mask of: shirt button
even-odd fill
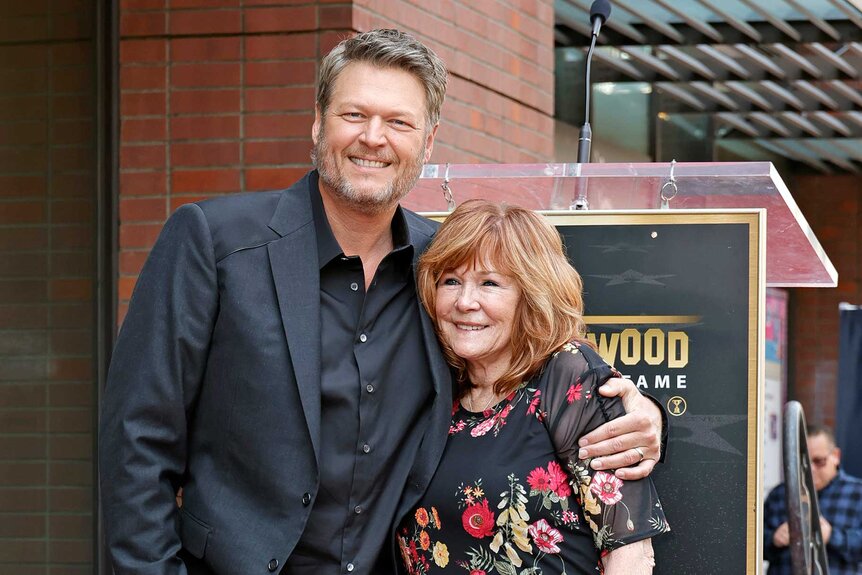
[[[279,565],[279,561],[278,560],[273,558],[268,563],[267,568],[269,572],[275,572]]]
[[[309,505],[311,501],[311,497],[310,493],[305,492],[302,497],[302,502],[303,506],[307,506]]]
[[[363,452],[367,454],[368,453],[371,451],[371,446],[366,443],[367,444],[363,444],[362,449]]]
[[[350,285],[350,289],[353,291],[357,291],[359,286],[358,287],[358,283],[354,282],[353,281]]]
[[[354,569],[355,568],[353,564],[352,563],[348,563],[346,566],[347,573],[348,572],[352,572]]]
[[[359,505],[358,505],[354,508],[354,512],[357,514],[361,514],[363,510],[363,508]]]
[[[367,341],[367,337],[366,334],[362,333],[359,337],[360,342],[364,343]]]
[[[367,384],[366,387],[366,391],[369,393],[373,393],[374,391],[374,386],[371,384]]]

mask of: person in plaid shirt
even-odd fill
[[[830,575],[862,575],[862,480],[849,475],[840,469],[840,449],[836,446],[833,432],[825,426],[810,425],[807,429],[807,443],[813,478],[819,504],[822,537],[826,543]],[[792,575],[789,546],[789,535],[785,497],[786,485],[782,483],[772,490],[764,505],[764,559],[769,561],[768,575]]]

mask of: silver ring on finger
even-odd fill
[[[638,461],[638,463],[639,463],[644,460],[645,456],[645,455],[643,451],[640,447],[634,447],[633,449],[638,453],[640,457]]]

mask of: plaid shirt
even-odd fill
[[[862,480],[848,475],[839,469],[838,474],[826,487],[817,493],[820,513],[832,526],[832,533],[826,548],[829,561],[829,575],[862,575]],[[768,495],[764,508],[764,557],[769,563],[768,575],[792,575],[789,547],[777,548],[772,543],[773,536],[778,527],[787,520],[785,497],[785,484],[780,484]]]

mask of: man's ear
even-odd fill
[[[433,150],[433,145],[436,132],[439,126],[439,122],[435,124],[426,137],[425,152],[424,159],[424,163],[428,163],[431,157]]]
[[[834,451],[835,457],[837,458],[839,465],[840,463],[841,456],[841,452],[840,448],[836,447],[835,446]]]
[[[312,128],[312,141],[316,146],[318,142],[319,135],[322,119],[319,105],[315,105],[315,116]]]

